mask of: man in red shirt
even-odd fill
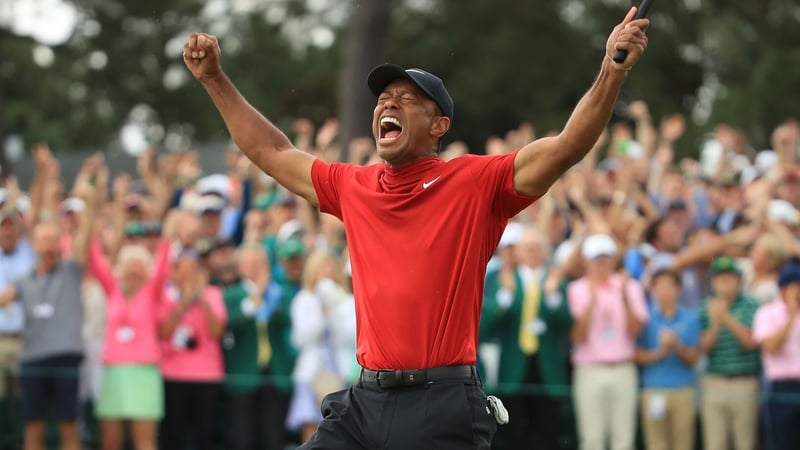
[[[363,369],[360,381],[353,388],[327,396],[321,407],[325,418],[314,437],[301,448],[318,449],[489,448],[496,425],[475,370],[476,352],[485,268],[509,219],[545,193],[561,174],[584,157],[606,126],[628,71],[646,49],[648,20],[634,20],[634,7],[609,36],[600,73],[559,136],[539,139],[510,154],[494,156],[468,155],[446,162],[437,157],[440,141],[450,128],[454,105],[441,79],[425,71],[381,64],[370,73],[367,84],[378,99],[372,120],[378,156],[386,162],[366,167],[340,163],[329,164],[295,148],[287,137],[246,102],[220,68],[220,49],[215,36],[193,33],[184,47],[184,62],[212,98],[236,143],[253,162],[288,189],[343,220],[348,235],[357,315],[357,358]],[[622,48],[630,52],[620,65],[607,56]]]

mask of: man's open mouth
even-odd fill
[[[396,141],[400,136],[402,132],[402,127],[399,120],[394,117],[387,116],[382,118],[380,121],[380,142],[385,143]]]

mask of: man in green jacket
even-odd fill
[[[254,437],[260,425],[254,420],[258,417],[257,398],[258,390],[261,383],[261,375],[259,365],[259,354],[270,353],[268,340],[259,338],[257,323],[259,314],[264,315],[267,310],[275,307],[280,298],[280,287],[271,280],[268,255],[260,244],[245,244],[237,251],[236,258],[238,277],[236,281],[225,286],[223,293],[228,315],[228,328],[223,338],[223,345],[226,373],[224,388],[226,407],[226,448],[233,450],[251,450],[254,446]]]
[[[273,281],[280,287],[280,295],[275,307],[269,310],[266,316],[259,315],[259,331],[262,335],[265,330],[271,351],[266,365],[262,354],[260,364],[265,381],[262,387],[259,401],[264,407],[262,428],[264,435],[264,450],[283,450],[286,446],[286,435],[285,422],[293,389],[292,374],[298,353],[291,341],[292,326],[290,313],[292,300],[300,290],[302,276],[306,261],[307,251],[301,238],[293,237],[286,240],[276,242],[275,253],[282,267],[281,274]]]
[[[501,262],[498,270],[487,275],[481,325],[481,340],[499,343],[500,355],[496,386],[487,386],[488,391],[496,394],[505,402],[510,415],[510,423],[499,430],[494,444],[507,450],[536,448],[553,449],[574,447],[574,433],[572,423],[568,384],[570,315],[561,289],[545,294],[545,281],[548,275],[545,263],[548,255],[548,247],[545,236],[537,229],[511,223],[498,250]]]

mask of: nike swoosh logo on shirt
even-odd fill
[[[422,184],[423,189],[427,189],[429,187],[434,183],[441,177],[439,176],[428,182],[423,182],[423,186]]]

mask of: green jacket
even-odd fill
[[[503,308],[497,301],[497,294],[500,289],[499,272],[488,273],[485,285],[480,334],[480,341],[485,342],[496,342],[500,344],[500,355],[498,375],[498,386],[489,386],[488,390],[498,394],[520,393],[527,365],[527,357],[519,348],[519,334],[524,296],[523,282],[518,272],[515,272],[516,289],[510,306]],[[542,294],[537,318],[545,325],[542,334],[538,335],[539,347],[535,355],[543,381],[543,389],[548,395],[559,396],[566,395],[565,386],[569,385],[568,375],[570,342],[569,337],[572,324],[572,318],[565,297],[566,282],[562,284],[558,292],[561,300],[550,309],[543,290],[546,273],[542,280]]]
[[[227,330],[223,340],[223,350],[226,374],[224,386],[227,391],[237,393],[251,392],[256,390],[260,383],[260,372],[257,364],[258,350],[258,339],[255,315],[248,316],[243,312],[242,304],[248,297],[248,293],[243,282],[239,281],[224,288],[223,294],[228,316]]]
[[[267,321],[267,330],[272,351],[269,366],[272,384],[281,391],[285,393],[290,393],[292,389],[292,374],[298,353],[291,341],[291,303],[301,287],[282,276],[276,280],[281,288],[280,302],[277,307],[270,315]]]

